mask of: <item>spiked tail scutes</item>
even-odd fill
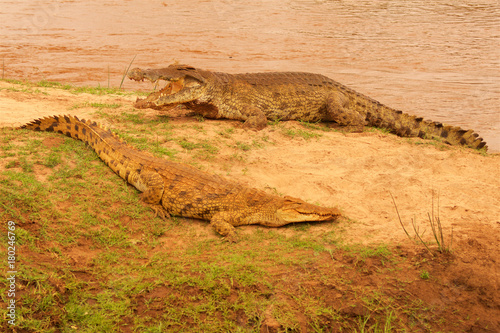
[[[379,104],[377,109],[372,112],[367,112],[367,118],[369,125],[377,127],[389,129],[391,132],[403,137],[416,137],[443,140],[442,141],[451,145],[464,146],[476,149],[482,149],[487,150],[486,142],[476,133],[472,130],[465,130],[457,126],[451,126],[443,124],[439,122],[434,122],[425,120],[421,117],[413,116],[390,108]]]
[[[125,144],[123,140],[109,130],[94,121],[80,119],[76,116],[64,115],[56,115],[48,117],[39,118],[17,128],[18,129],[26,129],[36,131],[44,131],[61,133],[75,139],[80,140],[88,144],[107,165],[116,173],[125,180],[129,181],[130,173],[125,172],[129,169],[133,169],[132,165],[147,165],[153,163],[156,159],[149,153],[141,151]]]

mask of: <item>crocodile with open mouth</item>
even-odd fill
[[[487,149],[486,143],[475,131],[425,120],[421,117],[413,116],[386,106],[371,98],[357,92],[323,75],[303,72],[278,72],[231,74],[204,70],[186,65],[171,65],[165,68],[143,70],[139,68],[132,69],[128,74],[129,79],[140,81],[147,80],[157,83],[161,80],[168,81],[165,87],[136,102],[135,108],[170,109],[178,105],[183,105],[207,118],[219,119],[224,118],[244,121],[244,127],[263,129],[269,120],[299,120],[309,122],[332,122],[356,131],[362,130],[365,125],[388,129],[392,133],[405,137],[435,138],[452,145],[461,145],[478,149]]]

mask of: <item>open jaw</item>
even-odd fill
[[[193,96],[197,95],[197,90],[204,85],[204,79],[199,76],[184,72],[170,66],[170,67],[159,69],[149,69],[143,70],[139,68],[135,68],[128,72],[129,79],[137,81],[142,81],[147,80],[153,83],[154,87],[154,91],[148,95],[145,99],[137,99],[135,106],[137,108],[151,108],[159,110],[163,110],[170,109],[180,104],[194,99]],[[160,90],[156,91],[160,81],[164,81],[167,83]]]
[[[167,108],[170,109],[178,105],[178,103],[162,105],[157,103],[161,98],[166,96],[173,95],[184,89],[184,80],[180,79],[175,81],[171,81],[162,79],[159,79],[155,81],[151,81],[154,86],[154,91],[149,94],[146,98],[142,99],[138,98],[134,106],[137,108],[144,108],[163,109]],[[160,80],[166,81],[166,85],[162,88],[156,92]]]

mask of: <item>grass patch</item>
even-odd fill
[[[18,80],[8,79],[2,79],[2,81],[14,84],[20,87],[8,88],[2,88],[17,91],[31,93],[38,93],[47,94],[46,92],[36,88],[54,88],[66,90],[72,93],[76,94],[80,94],[84,93],[94,95],[107,95],[111,94],[116,95],[138,95],[136,94],[144,95],[148,93],[142,92],[129,92],[122,90],[119,88],[108,88],[99,86],[95,87],[87,86],[74,86],[69,84],[65,84],[44,80],[37,82],[22,81]]]
[[[426,270],[422,270],[420,273],[420,278],[424,280],[428,280],[430,277],[430,275],[428,271]]]
[[[32,94],[38,94],[49,95],[46,92],[39,89],[34,89],[31,87],[26,87],[22,86],[20,87],[16,87],[0,88],[0,90],[6,90],[14,92],[20,92]]]
[[[76,109],[89,107],[101,109],[114,109],[118,108],[122,106],[122,104],[114,103],[107,103],[89,102],[84,102],[86,103],[77,104],[70,108],[72,110]]]
[[[332,129],[328,127],[323,123],[318,122],[316,123],[312,123],[304,121],[299,121],[300,124],[304,127],[308,129],[313,130],[319,131],[328,132],[332,131]]]
[[[58,82],[54,82],[45,80],[43,80],[36,83],[36,86],[40,87],[49,88],[56,88],[65,90],[69,90],[73,87],[71,85],[67,84],[63,84]]]
[[[306,140],[308,140],[314,138],[318,138],[322,136],[322,134],[313,132],[313,131],[301,129],[284,128],[283,126],[282,130],[282,134],[291,138],[300,137]]]
[[[218,152],[219,148],[212,143],[206,140],[199,142],[193,142],[184,137],[176,140],[177,144],[183,148],[189,151],[196,151],[194,157],[204,159],[204,160],[213,158]]]
[[[252,147],[252,146],[246,143],[242,142],[236,142],[236,144],[237,148],[243,151],[249,151]]]

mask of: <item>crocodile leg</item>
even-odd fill
[[[329,121],[333,121],[343,126],[347,126],[352,129],[358,131],[358,130],[362,131],[364,126],[366,122],[365,117],[358,112],[349,107],[349,100],[346,95],[339,91],[333,91],[328,95],[326,105],[326,119]]]
[[[170,215],[166,209],[162,206],[161,202],[164,192],[164,181],[160,174],[156,172],[147,170],[143,170],[143,171],[131,173],[128,177],[128,181],[134,186],[142,192],[141,196],[141,200],[151,208],[155,213],[155,217],[159,215],[162,219],[166,219],[170,218]]]
[[[230,242],[237,242],[238,238],[236,234],[235,227],[229,222],[227,222],[232,220],[232,218],[228,212],[219,212],[214,215],[211,220],[210,224],[215,230],[217,232]]]
[[[244,107],[241,113],[246,119],[243,125],[245,128],[249,128],[253,129],[260,130],[266,127],[267,125],[267,118],[263,111],[257,107],[253,106],[247,106],[245,107]]]

